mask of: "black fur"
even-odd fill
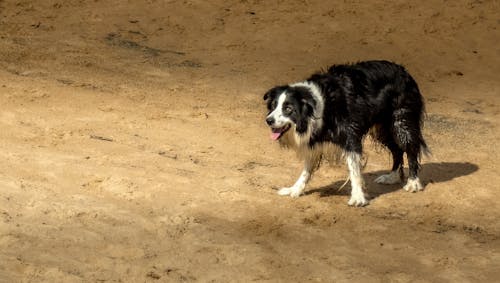
[[[406,152],[409,163],[409,178],[417,177],[419,166],[419,158],[422,151],[427,151],[427,146],[422,135],[422,121],[424,113],[424,102],[416,82],[402,66],[386,61],[367,61],[349,65],[335,65],[330,67],[328,71],[315,74],[306,80],[318,86],[324,102],[323,121],[321,128],[314,130],[309,141],[310,148],[319,143],[333,142],[347,152],[362,153],[362,141],[371,129],[375,129],[374,134],[375,139],[385,146],[391,151],[393,158],[393,165],[392,170],[399,170],[402,175],[403,156]],[[305,133],[311,125],[310,121],[317,103],[313,98],[310,89],[298,86],[280,86],[272,89],[265,94],[264,98],[267,102],[270,113],[276,106],[277,96],[285,90],[287,94],[286,103],[292,105],[294,111],[287,116],[296,124],[297,133]]]

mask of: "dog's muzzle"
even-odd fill
[[[290,129],[290,125],[285,125],[284,127],[278,128],[271,127],[272,132],[271,135],[271,139],[274,140],[278,140],[284,133]]]

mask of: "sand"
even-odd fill
[[[2,0],[0,10],[0,282],[452,282],[496,282],[500,277],[499,119],[500,115],[500,3],[496,1],[314,1],[221,1],[101,1],[36,1]],[[427,113],[424,135],[434,155],[424,159],[421,177],[426,191],[408,194],[398,185],[378,185],[373,180],[391,168],[390,154],[367,141],[364,149],[369,160],[364,173],[372,203],[365,208],[348,207],[349,187],[339,190],[347,175],[346,166],[320,168],[303,197],[296,199],[276,195],[278,188],[293,184],[302,167],[292,152],[282,150],[270,137],[264,121],[266,110],[262,97],[266,90],[276,85],[297,81],[329,65],[367,59],[387,59],[403,64],[416,79],[426,100]]]

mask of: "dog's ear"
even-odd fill
[[[312,116],[314,113],[314,109],[316,102],[313,100],[302,98],[301,101],[302,109],[302,114],[306,117]]]
[[[264,94],[263,99],[263,100],[267,100],[268,99],[270,95],[272,90],[270,90]]]
[[[314,113],[315,102],[316,101],[303,98],[301,99],[300,100],[300,113],[296,122],[296,131],[301,134],[307,132],[309,126],[310,120],[313,117]]]
[[[286,87],[284,86],[277,86],[279,87],[275,87],[266,92],[263,97],[263,100],[268,100],[269,98],[273,99],[276,95],[286,90]]]

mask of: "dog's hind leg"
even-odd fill
[[[394,139],[392,132],[384,129],[380,127],[377,132],[377,140],[384,145],[391,151],[392,157],[392,168],[390,173],[382,175],[375,179],[375,183],[384,184],[393,184],[400,183],[404,179],[403,164],[403,150],[399,147]]]
[[[405,191],[411,192],[415,192],[423,190],[423,186],[418,176],[418,171],[420,167],[419,161],[418,160],[420,149],[419,147],[418,149],[414,149],[407,151],[407,155],[409,166],[409,176],[407,182],[407,184],[403,187]]]
[[[407,155],[409,167],[409,176],[406,184],[403,189],[410,192],[415,192],[423,190],[423,186],[418,176],[418,172],[420,168],[419,159],[421,151],[427,148],[421,132],[419,117],[419,113],[412,113],[409,111],[399,111],[406,114],[397,117],[394,129],[396,140],[400,146]]]
[[[295,198],[299,197],[304,191],[307,184],[311,178],[314,171],[317,167],[320,160],[321,156],[316,155],[311,153],[311,156],[306,157],[304,163],[304,167],[300,176],[297,180],[293,186],[280,189],[278,192],[279,195],[289,195]]]
[[[381,184],[394,184],[399,183],[404,179],[404,175],[402,163],[403,157],[403,153],[400,149],[398,150],[392,151],[393,161],[393,166],[390,173],[381,175],[374,180],[374,182]]]

